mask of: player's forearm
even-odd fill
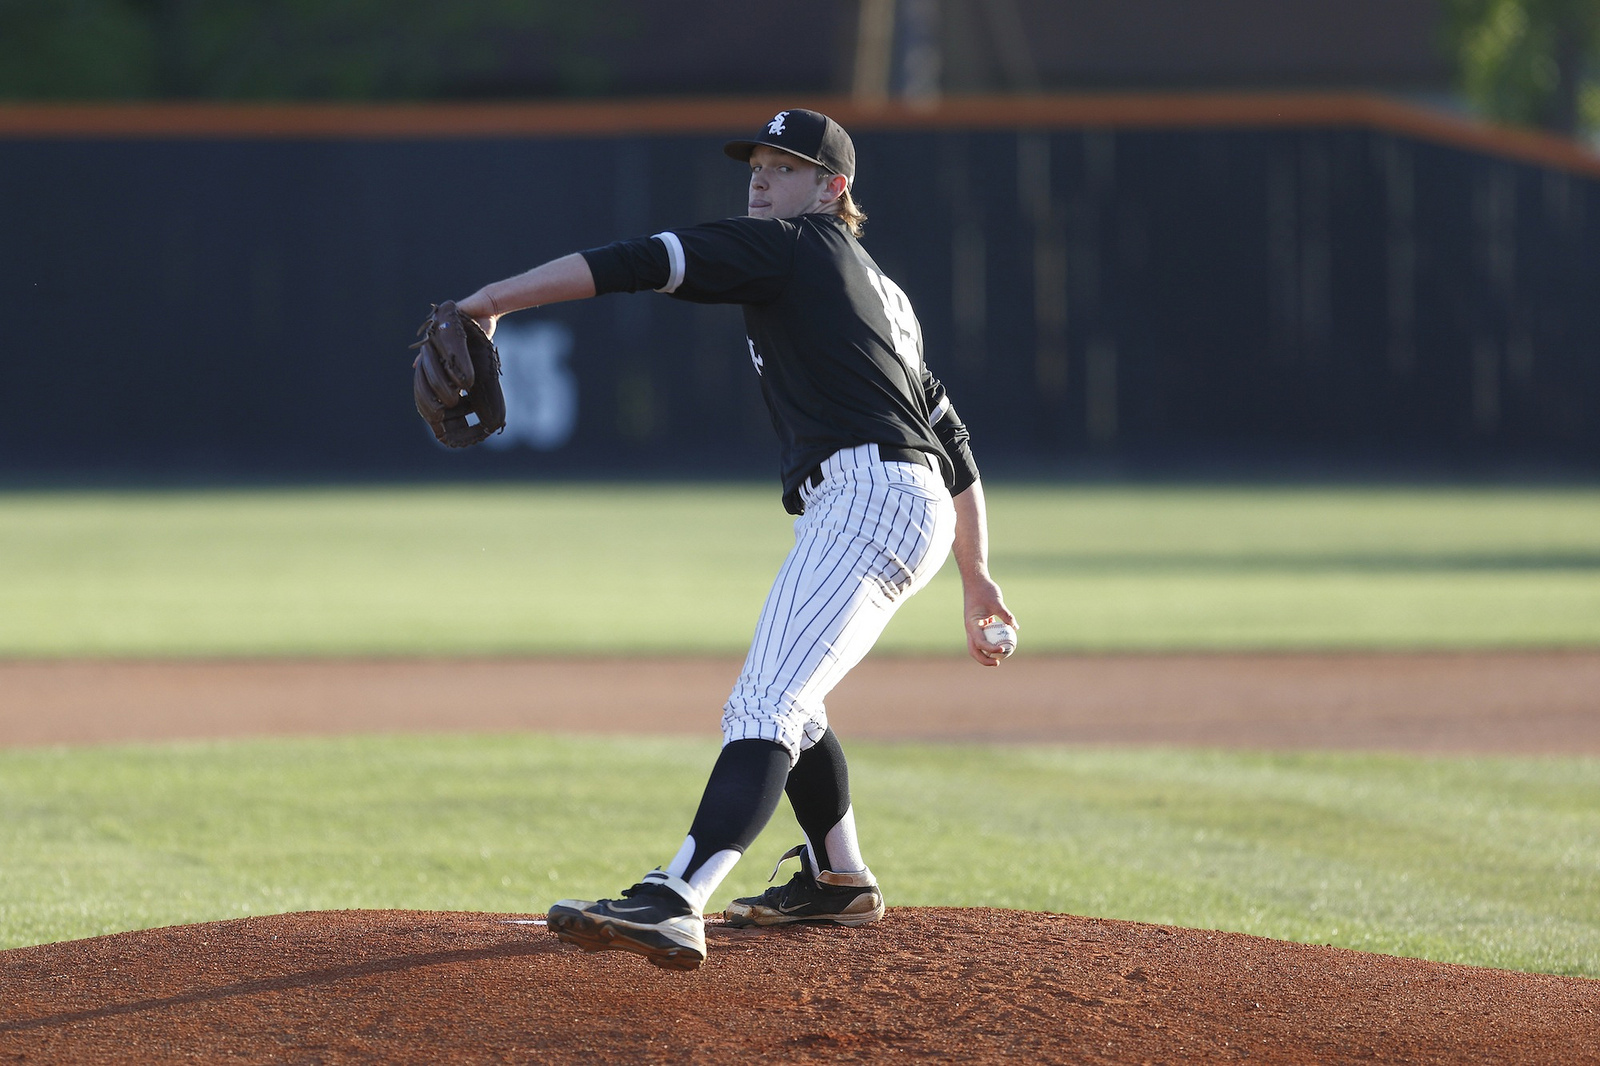
[[[457,304],[459,309],[474,318],[484,319],[547,304],[588,298],[596,295],[596,286],[589,265],[581,254],[573,253],[533,268],[521,274],[488,284]]]
[[[956,517],[956,529],[952,551],[964,584],[970,587],[973,583],[989,580],[988,567],[988,543],[986,506],[981,481],[976,481],[954,498]]]
[[[1010,653],[992,641],[984,628],[997,619],[1014,627],[1018,621],[1005,605],[1001,589],[988,572],[987,515],[981,482],[975,480],[967,489],[955,496],[956,528],[953,549],[963,585],[963,610],[969,653],[981,666],[994,667]]]

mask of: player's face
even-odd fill
[[[791,218],[821,210],[829,193],[828,183],[821,180],[820,167],[784,151],[758,144],[750,157],[750,181],[748,197],[748,215],[761,218]]]

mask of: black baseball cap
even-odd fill
[[[824,114],[805,109],[792,109],[778,112],[753,139],[728,141],[724,147],[725,154],[738,161],[748,161],[755,147],[761,145],[777,148],[817,164],[827,170],[853,180],[855,173],[855,152],[852,140],[839,124]]]

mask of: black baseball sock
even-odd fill
[[[735,741],[724,746],[710,775],[688,836],[670,864],[646,875],[643,881],[670,888],[695,912],[702,910],[715,890],[776,811],[790,763],[789,751],[777,743],[760,739]]]
[[[820,870],[850,869],[855,867],[854,856],[829,854],[829,835],[845,821],[851,810],[848,768],[842,747],[830,728],[817,744],[803,752],[788,776],[785,791],[800,826],[806,837]],[[849,847],[854,848],[853,825],[851,825]]]
[[[782,746],[766,740],[752,739],[735,741],[724,746],[711,773],[690,831],[695,844],[694,853],[683,876],[688,880],[717,852],[732,848],[741,853],[752,843],[775,813],[789,769],[789,753]]]

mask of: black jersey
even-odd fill
[[[800,483],[825,459],[840,449],[870,443],[921,450],[933,457],[953,492],[963,492],[977,477],[965,433],[942,387],[925,366],[921,328],[905,294],[875,263],[836,215],[814,214],[786,220],[738,217],[583,251],[600,293],[652,289],[694,302],[742,304],[749,352],[780,443],[785,504],[794,512]]]

